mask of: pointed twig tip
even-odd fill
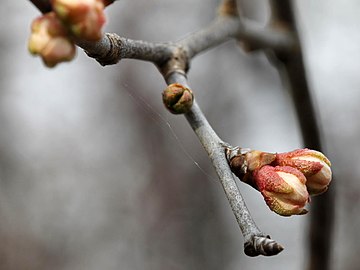
[[[251,257],[254,257],[259,255],[268,256],[273,256],[279,254],[284,248],[274,240],[270,239],[269,235],[268,237],[262,236],[253,236],[251,239],[244,244],[244,250],[245,254]]]

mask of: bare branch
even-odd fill
[[[234,177],[229,166],[225,153],[225,148],[229,146],[221,140],[210,125],[200,109],[195,100],[192,107],[192,109],[184,115],[205,149],[217,173],[233,212],[239,225],[245,240],[244,248],[247,255],[252,256],[262,255],[269,256],[275,255],[282,251],[283,247],[278,244],[260,231],[253,219],[238,188]],[[173,72],[166,80],[167,84],[179,83],[189,88],[186,77],[183,73]]]
[[[179,44],[187,50],[189,59],[208,49],[214,47],[231,39],[241,40],[245,40],[258,48],[271,48],[277,50],[288,50],[293,49],[295,43],[292,35],[283,31],[277,31],[273,29],[260,27],[256,24],[250,21],[240,21],[238,17],[223,16],[225,17],[220,17],[207,27],[204,29],[194,33],[179,42]]]
[[[239,20],[235,17],[219,17],[216,21],[204,29],[194,33],[190,35],[184,39],[180,41],[179,40],[179,44],[186,48],[189,58],[193,57],[199,53],[216,46],[229,40],[237,36],[240,31],[242,27]]]
[[[137,40],[133,40],[121,37],[115,34],[107,33],[103,35],[101,40],[96,42],[77,39],[75,39],[76,44],[84,49],[89,56],[96,59],[102,66],[115,64],[122,59],[128,58],[149,61],[155,63],[162,63],[171,57],[173,44],[167,43],[154,43]]]
[[[238,17],[233,16],[235,11],[230,11],[236,8],[236,1],[230,0],[224,0],[221,10],[227,10],[222,12],[223,16],[219,16],[214,22],[204,29],[194,33],[182,40],[176,43],[152,43],[143,41],[127,39],[114,34],[108,33],[104,34],[101,40],[95,42],[77,39],[75,39],[76,44],[85,50],[89,56],[95,58],[102,66],[115,64],[120,60],[124,58],[129,58],[153,62],[158,65],[165,62],[180,48],[187,54],[186,58],[189,60],[198,54],[227,41],[231,39],[247,41],[257,48],[271,48],[277,50],[289,50],[293,49],[295,43],[292,35],[286,32],[263,28],[249,21],[240,21]],[[52,10],[48,0],[29,0],[43,13]],[[115,1],[107,1],[111,3]]]
[[[258,47],[272,48],[276,50],[285,50],[292,49],[295,43],[291,35],[282,31],[275,31],[271,29],[265,29],[254,24],[248,21],[241,23],[236,17],[220,17],[210,25],[204,29],[194,33],[176,43],[154,43],[137,40],[133,40],[121,37],[115,34],[106,33],[100,41],[95,42],[76,39],[76,43],[86,51],[89,56],[94,58],[102,65],[116,64],[120,59],[129,58],[153,62],[158,65],[162,64],[172,57],[177,58],[174,55],[179,53],[179,51],[186,54],[186,61],[188,61],[196,55],[231,39],[244,39]],[[188,68],[188,63],[185,63],[186,69]]]
[[[272,27],[265,27],[261,26],[255,22],[242,18],[241,22],[243,26],[237,37],[239,41],[244,41],[248,44],[253,48],[260,49],[271,49],[275,51],[282,51],[291,52],[298,49],[298,43],[292,32],[283,29],[279,29]]]

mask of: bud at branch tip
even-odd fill
[[[226,153],[232,172],[242,181],[250,185],[261,193],[270,209],[280,215],[285,216],[306,214],[307,210],[303,207],[310,201],[309,196],[319,195],[327,190],[332,178],[331,165],[330,161],[320,152],[308,149],[300,149],[284,153],[278,153],[274,154],[255,150],[243,150],[240,148],[227,148]]]

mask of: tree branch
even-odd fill
[[[236,0],[223,0],[220,15],[212,24],[176,43],[153,43],[122,38],[115,34],[105,34],[100,41],[92,42],[75,39],[76,43],[86,51],[88,55],[94,58],[102,65],[114,64],[125,57],[153,62],[159,69],[167,83],[180,83],[188,87],[186,76],[191,59],[200,53],[231,39],[240,40],[245,40],[257,47],[274,49],[276,51],[286,51],[293,50],[296,43],[292,35],[285,31],[278,31],[273,29],[261,28],[247,21],[240,21],[237,15]],[[259,230],[251,216],[239,191],[225,155],[225,149],[229,146],[220,139],[211,127],[195,101],[191,109],[185,116],[208,154],[216,171],[245,240],[244,248],[247,255],[252,256],[263,255],[268,256],[275,255],[282,251],[282,247]]]
[[[246,254],[250,256],[264,255],[269,256],[275,255],[282,251],[283,247],[261,232],[254,222],[242,196],[238,188],[234,177],[229,166],[225,153],[225,149],[229,146],[220,139],[210,125],[200,109],[195,100],[192,107],[192,109],[184,115],[208,154],[222,185],[245,240],[244,246]],[[183,73],[173,72],[166,80],[167,84],[179,83],[189,88],[186,77]]]
[[[298,49],[290,53],[283,51],[275,52],[275,56],[279,62],[277,66],[287,82],[292,94],[303,137],[304,143],[307,147],[321,151],[321,133],[314,104],[306,75],[300,42],[299,43]],[[310,242],[308,256],[309,254],[309,270],[314,270],[321,269],[325,270],[330,269],[330,261],[332,242],[332,234],[334,215],[334,190],[330,189],[319,198],[314,198],[311,208],[310,223]],[[288,0],[271,0],[272,13],[272,18],[271,22],[273,26],[278,28],[287,29],[292,32],[296,40],[299,40],[292,2]]]
[[[196,55],[210,48],[214,47],[231,39],[235,37],[239,34],[242,27],[238,18],[234,17],[220,17],[207,27],[202,30],[193,33],[184,39],[178,42],[182,46],[184,47],[188,54],[189,58],[192,58]]]
[[[74,38],[76,44],[85,50],[90,57],[95,58],[102,66],[114,64],[124,58],[129,58],[153,62],[158,65],[170,58],[173,53],[179,48],[185,51],[189,60],[198,54],[227,41],[231,39],[243,40],[257,48],[271,48],[275,50],[292,50],[295,44],[293,36],[286,32],[273,29],[260,27],[253,22],[249,21],[240,21],[237,16],[236,1],[232,0],[223,0],[220,9],[220,15],[214,22],[204,29],[194,33],[182,40],[176,43],[152,43],[143,41],[127,39],[114,34],[108,33],[104,34],[101,40],[95,42],[77,39]],[[49,0],[28,0],[32,3],[43,13],[51,11],[51,5]],[[113,3],[115,0],[109,0],[105,3]]]
[[[95,58],[102,66],[106,65],[115,64],[122,59],[127,58],[148,61],[160,65],[168,60],[172,55],[180,50],[185,52],[187,60],[189,60],[198,54],[206,50],[219,45],[231,39],[244,39],[258,47],[271,48],[277,50],[287,50],[292,48],[295,43],[291,35],[282,31],[275,31],[271,29],[265,29],[249,21],[241,23],[238,18],[230,17],[220,17],[207,27],[199,31],[192,34],[176,43],[152,43],[143,41],[127,39],[111,33],[106,33],[100,41],[95,42],[76,39],[76,44],[85,50],[90,57]]]
[[[249,21],[240,21],[236,15],[237,10],[235,5],[237,1],[229,0],[224,0],[220,9],[220,16],[211,24],[207,27],[190,35],[176,43],[154,43],[137,40],[133,40],[118,36],[117,34],[107,33],[98,41],[94,42],[74,38],[74,40],[79,47],[83,48],[88,55],[97,60],[102,66],[115,64],[125,58],[141,60],[153,62],[158,66],[165,62],[180,50],[186,53],[187,61],[194,57],[198,54],[232,39],[243,40],[257,48],[270,48],[284,51],[293,49],[295,43],[292,35],[286,32],[273,29],[260,27],[253,22]],[[51,11],[51,5],[49,0],[30,0],[41,12],[45,13]],[[115,2],[110,0],[109,3]]]
[[[148,61],[158,64],[162,63],[169,59],[173,53],[173,45],[169,43],[154,43],[137,40],[133,40],[121,37],[116,34],[108,33],[103,35],[101,40],[95,42],[77,39],[75,39],[76,44],[85,50],[86,53],[91,57],[96,59],[102,66],[115,64],[122,59],[127,58]]]

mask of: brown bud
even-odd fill
[[[270,164],[276,159],[276,154],[264,152],[256,150],[252,150],[245,154],[245,157],[247,161],[249,171],[254,171],[257,169],[259,169],[265,165],[269,165]]]
[[[257,187],[253,181],[252,177],[252,173],[257,170],[266,165],[273,163],[276,158],[276,154],[269,153],[256,150],[250,150],[245,152],[240,149],[237,155],[232,155],[230,158],[230,166],[233,173],[242,181],[252,186],[257,189]]]
[[[234,156],[230,161],[230,166],[232,171],[235,175],[241,179],[243,179],[245,175],[247,172],[247,164],[245,159],[245,155],[236,155],[238,156]]]
[[[191,90],[183,85],[178,83],[176,83],[169,85],[163,92],[162,96],[163,98],[163,102],[165,106],[171,113],[176,114],[181,114],[186,113],[191,109],[193,102],[193,94]]]

